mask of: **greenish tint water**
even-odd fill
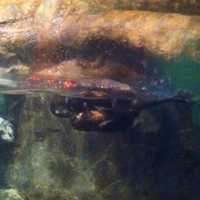
[[[186,53],[178,58],[171,60],[166,62],[161,59],[156,59],[155,63],[153,63],[155,66],[164,77],[166,77],[169,82],[169,83],[174,90],[178,92],[184,92],[189,94],[192,98],[192,110],[194,122],[199,125],[200,125],[200,61],[198,60],[191,60],[187,55]]]
[[[188,92],[193,94],[196,99],[200,94],[200,62],[193,60],[189,59],[187,55],[182,55],[181,57],[168,61],[160,59],[156,59],[153,64],[154,64],[157,69],[167,78],[171,86],[177,91],[183,91]]]

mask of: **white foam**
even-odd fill
[[[12,87],[13,88],[17,87],[17,85],[16,81],[15,81],[8,79],[4,78],[0,78],[0,88],[1,86],[6,87]]]

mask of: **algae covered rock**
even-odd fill
[[[13,161],[9,166],[6,173],[6,180],[9,187],[15,188],[26,197],[32,200],[61,200],[65,199],[69,200],[84,199],[90,200],[94,199],[103,200],[127,200],[149,198],[162,199],[166,194],[170,197],[178,197],[183,194],[182,190],[190,185],[196,184],[199,180],[199,178],[194,170],[194,165],[189,166],[189,170],[193,179],[193,183],[190,180],[190,176],[184,174],[187,167],[184,163],[194,161],[198,163],[198,159],[188,155],[190,150],[184,140],[184,131],[191,127],[188,111],[190,110],[183,105],[167,105],[145,112],[150,112],[149,116],[155,117],[156,121],[159,125],[159,129],[151,127],[153,122],[147,123],[143,126],[126,131],[115,133],[87,132],[74,130],[67,119],[61,119],[52,115],[49,109],[49,104],[52,98],[50,94],[49,96],[32,97],[27,98],[19,118],[21,122],[17,130],[18,134],[16,146],[13,157]],[[197,190],[188,189],[186,196],[191,196],[193,191],[194,200]],[[146,117],[140,116],[139,123],[145,123]],[[183,173],[184,175],[185,185],[181,185]],[[192,131],[186,134],[193,134]],[[173,176],[177,176],[175,181]],[[162,189],[157,189],[159,185]]]
[[[17,147],[14,153],[14,160],[6,172],[7,181],[10,186],[15,187],[26,196],[32,200],[38,200],[55,199],[59,200],[68,199],[112,199],[109,193],[112,192],[114,196],[119,196],[120,199],[132,198],[131,194],[137,193],[134,184],[126,180],[128,177],[123,175],[123,165],[126,165],[127,156],[132,154],[133,150],[128,148],[130,144],[124,145],[122,140],[123,136],[121,135],[80,132],[72,129],[68,121],[59,119],[50,114],[48,105],[47,97],[50,101],[50,96],[38,98],[30,98],[26,100],[24,109],[20,116],[20,121],[24,121],[19,126],[18,130]],[[122,191],[114,191],[114,187],[120,187]],[[123,193],[128,189],[128,193]]]

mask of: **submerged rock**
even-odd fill
[[[126,131],[121,131],[118,133],[87,132],[74,130],[71,126],[68,119],[58,118],[50,114],[49,103],[51,96],[40,96],[42,97],[28,98],[26,99],[23,111],[20,115],[20,122],[18,130],[20,134],[17,139],[17,145],[15,151],[13,164],[10,165],[6,174],[8,184],[13,186],[32,200],[41,200],[86,199],[113,200],[113,198],[121,200],[131,200],[134,198],[142,199],[148,196],[152,198],[156,196],[158,200],[167,194],[171,197],[178,197],[184,187],[191,184],[189,176],[185,175],[184,170],[188,167],[182,163],[194,160],[193,157],[184,157],[188,150],[181,138],[183,137],[181,130],[186,130],[191,124],[189,112],[184,105],[167,104],[151,112],[147,118],[151,116],[155,118],[159,128],[146,126],[154,126],[154,122],[151,121],[145,125],[146,116],[140,116],[140,123],[144,123],[144,126]],[[195,175],[192,166],[189,170],[192,174],[193,180],[195,183],[199,181],[199,177]],[[185,176],[185,185],[180,184],[182,180],[181,176]],[[177,191],[171,191],[173,186]],[[187,192],[191,195],[192,189]],[[173,177],[177,177],[176,182]]]

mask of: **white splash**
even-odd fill
[[[13,88],[17,87],[17,85],[16,81],[15,81],[8,79],[4,78],[0,78],[0,88],[3,87],[9,87]]]
[[[3,142],[7,142],[9,143],[13,142],[15,138],[13,124],[7,120],[1,117],[0,118],[0,136],[1,140],[5,141]]]

